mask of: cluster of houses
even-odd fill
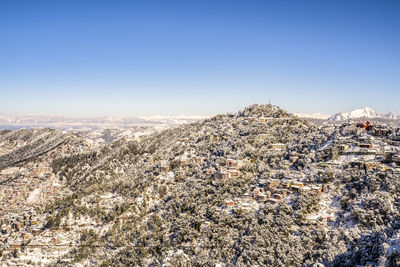
[[[311,194],[320,195],[328,190],[328,186],[324,184],[321,185],[304,181],[304,176],[288,171],[286,178],[280,179],[274,178],[274,174],[267,178],[259,178],[257,184],[252,186],[250,191],[242,195],[242,197],[233,199],[227,199],[225,202],[225,208],[229,213],[230,211],[237,212],[235,211],[248,212],[253,211],[258,208],[262,204],[269,203],[276,204],[294,195],[303,194]]]
[[[400,133],[400,129],[396,129],[383,125],[374,125],[367,121],[365,122],[345,123],[340,126],[335,126],[329,125],[332,129],[340,134],[334,136],[334,140],[329,141],[325,147],[331,151],[329,160],[323,161],[317,161],[309,166],[312,171],[304,172],[301,175],[292,175],[291,170],[287,170],[284,176],[277,179],[272,176],[265,178],[260,178],[257,184],[252,187],[251,191],[245,193],[242,197],[233,199],[226,199],[224,207],[228,212],[255,212],[263,203],[277,203],[284,200],[290,201],[292,196],[302,194],[313,194],[322,196],[324,192],[328,192],[332,186],[328,183],[321,184],[314,182],[309,182],[314,179],[305,179],[305,175],[312,176],[320,170],[331,170],[338,171],[347,164],[353,165],[357,165],[367,171],[373,171],[383,175],[387,170],[400,175]],[[241,166],[241,161],[231,159],[227,159],[226,164],[214,173],[214,179],[219,180],[230,180],[245,174],[240,171]],[[308,218],[307,221],[329,222],[333,217],[330,215],[316,216]],[[273,144],[269,147],[274,150],[282,150],[286,148],[284,144]],[[293,153],[289,159],[293,164],[299,159],[299,155]],[[260,133],[256,138],[261,141],[268,137]],[[261,118],[257,121],[260,123],[268,122],[269,118]],[[322,148],[318,147],[309,147],[317,152]]]
[[[350,122],[337,126],[337,132],[340,133],[339,137],[336,137],[330,148],[331,150],[331,160],[341,162],[346,161],[353,165],[357,165],[366,169],[367,170],[372,170],[385,171],[389,169],[396,171],[398,166],[400,163],[400,128],[398,129],[382,124],[373,124],[368,121],[363,122]]]
[[[181,156],[176,158],[172,161],[164,160],[160,160],[156,162],[152,156],[147,156],[146,161],[154,166],[154,171],[160,174],[164,175],[168,173],[173,169],[176,179],[182,179],[186,177],[188,171],[190,166],[202,166],[205,162],[205,157],[197,156],[194,151],[185,153]]]
[[[26,145],[26,141],[22,140],[2,140],[4,141],[0,142],[0,155],[2,155],[8,153],[12,150],[19,147]]]
[[[244,164],[242,161],[231,159],[227,159],[226,162],[225,166],[220,168],[219,170],[214,173],[214,179],[218,180],[222,180],[233,179],[239,177],[240,173],[240,170],[239,170],[243,165]]]
[[[2,182],[0,189],[0,200],[2,204],[0,207],[0,225],[1,229],[0,238],[0,246],[3,251],[12,251],[20,248],[42,232],[42,230],[45,220],[38,215],[47,202],[59,198],[71,193],[64,187],[60,183],[53,173],[49,165],[42,161],[41,163],[31,162],[26,164],[20,168],[14,167],[3,170],[0,174]]]

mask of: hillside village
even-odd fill
[[[67,266],[78,263],[88,266],[108,266],[129,265],[152,266],[308,266],[318,264],[326,266],[396,266],[400,259],[400,198],[400,128],[372,121],[348,121],[341,124],[325,124],[319,127],[271,105],[253,105],[235,114],[218,115],[206,120],[172,128],[133,140],[121,139],[110,144],[97,144],[73,135],[59,143],[54,142],[45,149],[35,145],[35,137],[18,139],[18,131],[0,132],[0,157],[8,160],[1,170],[1,263],[10,264]],[[22,148],[29,145],[38,149],[37,154],[28,156]],[[68,135],[54,130],[49,136]]]
[[[54,134],[53,130],[44,129],[40,130],[1,131],[0,156],[4,160],[3,163],[17,155],[22,162],[16,164],[12,162],[13,167],[4,166],[0,173],[0,200],[2,204],[0,210],[2,252],[12,251],[10,253],[15,253],[29,243],[30,251],[34,252],[45,249],[47,245],[55,244],[59,242],[55,234],[51,234],[52,231],[43,231],[46,223],[46,218],[42,217],[46,203],[68,196],[73,193],[65,186],[64,181],[58,179],[51,169],[51,163],[54,158],[78,153],[86,149],[94,148],[93,143],[82,140],[75,140],[75,143],[66,141],[68,139],[62,138],[58,141],[59,146],[53,147],[51,143],[41,142],[44,134],[47,138],[49,134]],[[44,156],[40,147],[35,152],[35,148],[42,145],[45,152]],[[28,146],[30,149],[23,149]],[[50,141],[55,136],[51,136]]]

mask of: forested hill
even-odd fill
[[[85,141],[81,138],[75,135],[64,132],[46,128],[30,130],[23,129],[13,131],[9,130],[0,130],[0,143],[6,147],[6,151],[2,151],[0,154],[0,171],[11,166],[21,166],[25,163],[36,160],[41,157],[53,151],[62,146],[69,146],[69,148],[75,148],[80,146],[84,146]],[[76,149],[68,152],[69,154],[76,152]]]
[[[319,263],[328,266],[350,266],[372,262],[382,262],[391,267],[397,255],[389,250],[396,240],[399,217],[397,195],[399,188],[399,177],[392,173],[367,172],[352,164],[330,164],[333,150],[324,148],[335,145],[340,131],[321,129],[272,105],[253,105],[235,114],[219,115],[201,122],[181,126],[148,136],[139,142],[121,140],[102,148],[55,159],[52,164],[53,172],[63,180],[74,193],[48,205],[45,214],[47,218],[46,228],[61,231],[75,239],[71,250],[58,259],[58,265],[68,265],[71,261],[91,265],[116,266],[120,265],[157,266],[214,266],[218,264],[230,266],[306,266]]]

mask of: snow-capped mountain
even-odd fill
[[[368,118],[376,118],[381,117],[380,114],[379,114],[370,108],[368,107],[367,107],[360,109],[356,109],[352,111],[348,112],[344,112],[335,114],[329,117],[328,120],[335,121],[341,121],[350,119],[354,119],[363,117]]]
[[[367,118],[372,119],[377,118],[395,120],[400,120],[400,114],[392,112],[386,113],[379,113],[368,107],[363,107],[365,108],[356,109],[348,112],[344,112],[338,113],[331,115],[329,115],[318,113],[309,114],[305,113],[295,113],[296,116],[303,118],[312,119],[316,119],[334,121],[343,121],[351,119]]]
[[[342,121],[352,119],[364,118],[368,118],[373,119],[373,118],[392,119],[400,119],[400,114],[394,113],[392,112],[384,114],[383,113],[379,113],[368,107],[363,107],[365,108],[358,109],[348,112],[344,112],[335,114],[329,117],[328,120],[333,121]]]

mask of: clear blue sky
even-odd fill
[[[111,115],[142,116],[156,114],[211,114],[235,111],[253,103],[265,103],[270,96],[273,103],[292,112],[313,112],[332,113],[367,106],[381,112],[400,111],[400,1],[337,0],[327,1],[297,0],[289,1],[221,0],[173,1],[165,0],[121,1],[117,0],[101,1],[69,0],[29,1],[1,0],[0,5],[0,115],[27,113],[51,113],[72,116],[94,116]]]

